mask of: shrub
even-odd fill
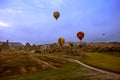
[[[41,51],[39,50],[35,50],[35,53],[41,53]]]

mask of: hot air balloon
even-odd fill
[[[106,34],[103,33],[102,35],[104,36]]]
[[[80,40],[81,41],[82,40],[84,36],[84,32],[79,32],[78,31],[77,36]]]
[[[53,13],[54,18],[57,20],[59,18],[60,14],[60,13],[56,11],[56,12]]]
[[[60,37],[58,40],[58,42],[60,45],[61,47],[64,42],[65,42],[64,38]]]

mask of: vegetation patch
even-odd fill
[[[0,55],[0,75],[1,77],[6,76],[11,76],[23,73],[26,73],[39,71],[52,69],[56,69],[60,67],[65,66],[63,65],[70,62],[64,59],[62,59],[55,57],[48,56],[37,54],[31,53],[25,52],[27,53],[18,53],[20,54],[16,53],[5,53]]]
[[[120,80],[120,77],[113,76],[106,74],[105,74],[95,71],[89,69],[84,67],[84,66],[79,65],[81,64],[73,63],[68,63],[70,64],[65,64],[65,66],[57,69],[53,69],[45,71],[41,71],[33,73],[22,74],[14,76],[8,77],[2,77],[1,80]]]
[[[97,73],[94,73],[95,71],[90,70],[86,68],[85,68],[82,66],[76,63],[69,63],[71,64],[66,64],[66,66],[58,69],[56,70],[50,70],[44,71],[33,73],[24,74],[12,77],[5,77],[0,80],[93,80],[88,77],[89,75],[90,77],[90,73],[92,77],[93,76]]]
[[[102,69],[114,72],[119,73],[120,73],[120,64],[119,60],[120,62],[120,57],[118,56],[114,56],[109,54],[101,53],[85,53],[85,55],[84,53],[85,57],[80,59],[81,61],[89,65]]]

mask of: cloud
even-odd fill
[[[0,27],[9,27],[9,24],[4,22],[1,22],[0,20]]]

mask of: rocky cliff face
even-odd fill
[[[9,42],[9,46],[10,48],[15,47],[24,47],[24,45],[22,43],[18,42]],[[0,46],[1,46],[3,42],[0,42]]]

